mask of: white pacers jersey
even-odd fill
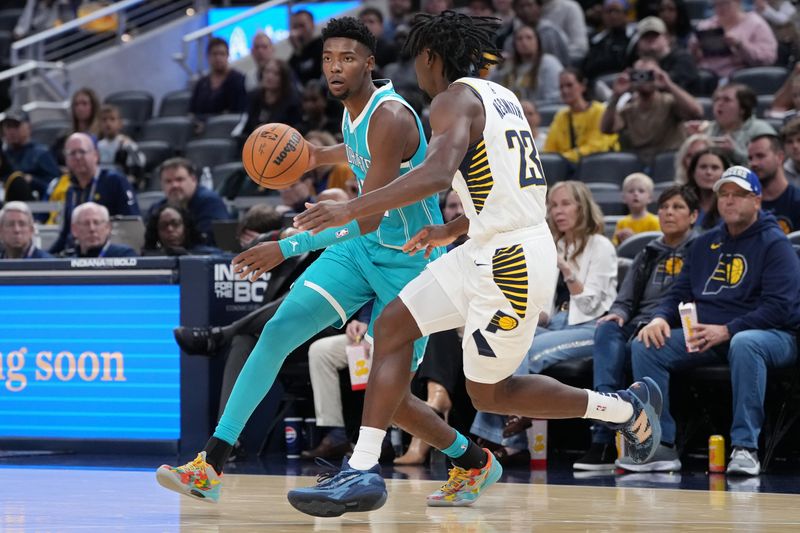
[[[476,78],[466,77],[454,81],[469,86],[484,104],[485,124],[481,138],[470,146],[455,176],[453,187],[461,199],[465,214],[470,222],[468,236],[480,242],[485,242],[496,234],[537,226],[545,222],[547,184],[530,128],[524,116],[519,100],[511,91],[496,83]]]

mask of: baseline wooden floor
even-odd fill
[[[654,489],[564,486],[502,483],[494,487],[472,508],[426,508],[424,497],[441,483],[434,481],[388,480],[390,497],[383,509],[367,514],[351,514],[337,519],[316,519],[294,511],[285,499],[287,489],[312,483],[314,478],[252,475],[227,475],[222,503],[215,505],[195,501],[164,490],[157,485],[152,472],[90,469],[2,468],[0,472],[0,529],[3,533],[76,531],[205,532],[295,531],[396,533],[404,532],[451,532],[596,531],[800,531],[800,495]]]

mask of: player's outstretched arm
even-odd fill
[[[347,164],[347,159],[345,145],[341,143],[331,146],[323,146],[315,145],[311,143],[306,143],[310,151],[308,170],[311,170],[320,166],[343,164]]]
[[[483,108],[481,103],[468,88],[454,86],[434,98],[431,108],[431,127],[433,132],[423,164],[401,177],[374,191],[347,202],[323,202],[310,206],[308,210],[295,217],[295,227],[315,233],[324,229],[342,225],[355,218],[384,213],[388,210],[406,206],[446,189],[450,186],[454,175],[469,146],[471,128],[475,120],[483,116]]]

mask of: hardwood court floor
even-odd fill
[[[118,531],[155,532],[271,532],[288,531],[398,533],[412,532],[497,533],[539,531],[736,531],[751,532],[800,531],[800,499],[799,495],[639,488],[624,488],[498,483],[472,508],[426,508],[424,496],[439,486],[438,481],[388,480],[390,495],[385,507],[369,514],[351,514],[335,519],[316,519],[294,511],[284,497],[288,489],[313,483],[313,477],[251,475],[226,475],[222,502],[216,505],[200,502],[166,491],[157,485],[152,471],[10,467],[0,469],[0,530],[5,533],[37,532],[95,532]]]

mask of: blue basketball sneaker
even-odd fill
[[[662,394],[657,384],[650,377],[645,377],[640,381],[635,382],[627,390],[617,391],[620,398],[631,403],[633,407],[633,416],[629,421],[621,424],[606,424],[612,429],[620,431],[626,442],[626,455],[636,463],[645,463],[653,457],[660,443],[661,433],[660,417],[662,410]]]
[[[381,474],[380,466],[376,465],[367,471],[356,470],[349,467],[348,460],[344,457],[341,469],[337,472],[322,473],[318,478],[316,486],[291,490],[288,494],[288,500],[293,507],[306,514],[321,517],[336,517],[348,512],[363,512],[375,510],[383,506],[387,498],[386,486]]]

